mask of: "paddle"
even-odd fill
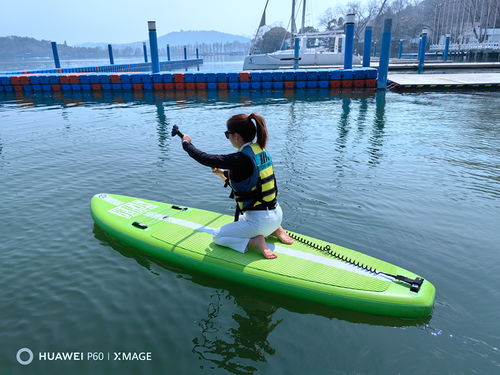
[[[173,125],[171,133],[171,136],[174,137],[177,135],[178,136],[182,139],[184,135],[183,134],[179,129],[177,125]],[[215,168],[211,168],[213,172],[215,169]]]
[[[180,132],[178,127],[177,125],[173,125],[171,133],[171,136],[174,137],[177,135],[182,139],[183,137],[183,133]]]

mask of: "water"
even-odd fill
[[[0,108],[0,182],[2,222],[0,249],[0,331],[0,367],[3,373],[135,374],[140,373],[205,374],[397,374],[494,374],[500,371],[500,293],[498,289],[499,255],[500,96],[495,92],[396,94],[335,94],[314,90],[291,95],[258,93],[194,96],[188,95],[94,96],[16,98],[1,95]],[[270,136],[269,151],[274,158],[286,228],[356,249],[412,270],[433,282],[437,289],[436,304],[432,317],[415,321],[380,317],[328,308],[264,293],[202,276],[143,257],[138,251],[114,243],[93,226],[88,202],[94,193],[110,192],[187,205],[231,214],[231,203],[219,180],[208,169],[192,161],[169,134],[173,123],[193,137],[193,143],[208,153],[224,153],[233,151],[223,135],[225,120],[234,113],[261,112],[268,121]],[[25,346],[37,352],[152,352],[152,361],[36,361],[24,367],[16,362],[16,352]]]
[[[205,62],[199,66],[190,66],[187,71],[192,72],[200,71],[203,72],[234,72],[241,71],[243,64],[243,56],[200,56]],[[32,59],[9,61],[11,60],[0,60],[0,72],[17,71],[45,69],[54,69],[55,67],[53,59],[45,58]],[[61,64],[62,68],[79,67],[100,66],[109,65],[109,59],[73,59],[69,60],[61,60]],[[119,58],[113,59],[116,65],[122,64],[143,63],[144,61],[142,56],[141,57]],[[172,60],[182,60],[184,56],[172,56]],[[195,58],[195,55],[190,53],[187,58]],[[185,69],[175,69],[171,71],[186,71]],[[162,62],[166,58],[160,57]]]

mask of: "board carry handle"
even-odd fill
[[[179,131],[179,129],[177,125],[173,125],[171,133],[171,136],[174,137],[177,135],[178,136],[181,138],[183,138],[183,133]]]
[[[151,222],[143,223],[141,223],[137,221],[134,221],[131,225],[142,230],[144,230],[148,228],[148,224],[153,225],[149,223]],[[179,206],[175,205],[171,205],[170,207],[167,207],[167,212],[168,210],[168,209],[172,209],[180,211],[185,211],[189,209],[186,207]],[[161,219],[164,219],[168,217],[172,217],[174,215],[166,215]],[[157,221],[152,224],[155,224],[159,221]]]

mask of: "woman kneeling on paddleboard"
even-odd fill
[[[269,154],[265,149],[267,141],[267,130],[263,116],[253,113],[248,116],[241,114],[232,116],[227,122],[227,130],[224,135],[239,152],[223,155],[215,155],[207,154],[197,149],[191,142],[191,137],[185,134],[182,139],[183,148],[193,159],[206,166],[213,167],[212,171],[228,184],[232,188],[231,198],[235,197],[236,203],[235,221],[219,228],[214,235],[214,242],[220,245],[228,247],[243,253],[247,251],[247,246],[259,249],[264,257],[270,259],[277,257],[267,246],[265,238],[270,235],[275,235],[282,243],[291,244],[293,241],[281,226],[282,218],[282,211],[277,201],[277,188],[271,159]],[[256,144],[252,142],[257,135]]]

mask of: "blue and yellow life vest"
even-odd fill
[[[263,149],[256,143],[252,143],[243,147],[240,151],[249,157],[254,167],[252,175],[243,181],[237,182],[230,180],[231,187],[238,206],[237,211],[242,212],[247,210],[258,209],[264,207],[272,207],[276,204],[277,189],[271,157],[267,151]]]

